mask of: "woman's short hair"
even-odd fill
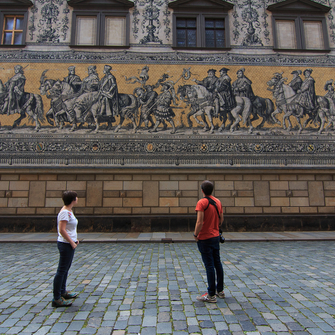
[[[64,191],[62,195],[62,199],[64,203],[65,206],[66,204],[66,206],[71,204],[72,202],[76,200],[77,196],[77,192],[73,191]]]
[[[205,195],[211,195],[213,191],[214,187],[213,183],[207,180],[206,180],[201,184],[201,188]]]

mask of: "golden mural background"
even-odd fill
[[[219,71],[223,66],[229,69],[228,74],[233,83],[237,77],[236,72],[243,67],[245,70],[244,74],[252,81],[252,87],[254,94],[263,98],[269,98],[275,103],[272,94],[267,88],[267,82],[272,78],[274,73],[282,73],[282,76],[287,78],[287,85],[293,77],[291,71],[298,70],[304,71],[307,67],[289,67],[259,66],[227,66],[224,64],[214,65],[183,65],[158,64],[154,65],[147,65],[149,69],[148,73],[149,77],[146,83],[148,85],[154,85],[165,73],[169,76],[168,80],[175,83],[174,88],[177,94],[178,85],[191,85],[195,84],[194,79],[201,80],[205,78],[209,69],[216,69],[216,76],[219,76]],[[25,92],[40,94],[39,89],[41,76],[44,70],[48,70],[45,76],[49,79],[62,80],[68,75],[68,67],[72,65],[76,67],[76,73],[82,79],[87,77],[88,73],[87,69],[89,65],[95,65],[100,79],[103,77],[104,64],[73,64],[69,63],[65,64],[55,63],[0,63],[0,78],[4,85],[14,74],[14,66],[20,64],[24,69],[24,74],[26,78]],[[141,87],[141,83],[131,83],[125,78],[134,77],[139,77],[141,70],[146,64],[107,64],[112,66],[112,73],[116,79],[119,93],[133,94],[136,88]],[[312,76],[315,81],[315,91],[317,95],[324,96],[326,92],[324,88],[326,82],[335,76],[334,68],[312,67]],[[179,99],[177,102],[179,109],[174,109],[176,126],[182,121],[187,126],[186,115],[190,108],[185,106],[185,103]],[[11,126],[18,117],[18,113],[14,115],[0,115],[0,121],[2,126]],[[50,109],[50,99],[43,95],[44,115]],[[184,80],[181,76],[185,68],[190,69],[191,76],[189,80]],[[280,128],[280,125],[265,123],[264,127],[269,128]],[[27,118],[22,121],[20,126],[31,125]],[[214,124],[217,125],[221,124],[220,119],[214,119]],[[261,121],[261,119],[254,122],[252,126],[257,126]],[[41,127],[50,126],[46,120]],[[117,117],[113,127],[119,123],[119,118]],[[280,113],[277,117],[282,122],[282,116]],[[296,120],[292,118],[293,127],[296,123]],[[155,92],[160,93],[160,87],[159,87]],[[196,126],[194,119],[192,124]],[[316,127],[312,123],[310,127]],[[128,119],[125,124],[130,122]]]

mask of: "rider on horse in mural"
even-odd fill
[[[230,70],[226,68],[222,68],[219,72],[220,72],[220,76],[216,82],[216,83],[215,91],[217,92],[217,96],[215,100],[215,109],[216,117],[219,113],[221,109],[225,113],[229,112],[234,108],[236,107],[236,101],[233,92],[231,84],[231,79],[228,75],[227,72]]]
[[[4,114],[11,115],[17,113],[21,113],[21,109],[23,105],[21,100],[24,93],[24,88],[26,80],[23,69],[22,65],[16,65],[14,68],[15,75],[11,78],[5,83],[5,88],[7,92],[7,97],[6,95],[5,101],[2,112]]]
[[[110,72],[112,68],[110,65],[104,65],[104,76],[101,80],[99,84],[100,90],[100,105],[101,103],[100,115],[105,115],[111,117],[114,121],[114,116],[119,115],[118,89],[115,76]]]
[[[68,76],[64,78],[63,82],[67,83],[68,84],[72,87],[74,93],[77,93],[81,88],[82,82],[80,78],[75,72],[75,66],[71,66],[69,67],[68,68]]]
[[[297,95],[297,100],[294,101],[302,107],[303,107],[300,116],[302,116],[303,111],[311,112],[315,111],[317,105],[315,89],[315,80],[311,77],[312,69],[306,69],[303,73],[305,77],[305,79],[302,84],[300,89],[297,91],[298,97]]]

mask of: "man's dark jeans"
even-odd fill
[[[220,250],[219,237],[216,237],[204,240],[200,240],[197,242],[198,248],[201,254],[206,270],[208,285],[208,293],[210,296],[214,296],[216,291],[220,292],[224,290],[223,289],[224,275],[222,265],[220,258]],[[217,284],[215,283],[215,279],[217,279]]]
[[[60,256],[58,268],[56,274],[54,278],[54,286],[53,291],[54,299],[56,300],[60,299],[61,295],[65,293],[66,291],[66,283],[69,269],[70,269],[74,255],[74,250],[69,243],[65,243],[57,241],[57,245],[59,250]]]

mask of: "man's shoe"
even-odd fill
[[[52,302],[52,307],[67,307],[72,305],[72,301],[66,300],[62,297],[61,298],[57,300],[53,299]]]
[[[72,293],[67,291],[63,294],[61,294],[62,297],[67,300],[69,299],[73,299],[77,297],[78,295],[78,293],[74,293],[74,292]]]
[[[197,299],[199,301],[207,302],[212,303],[216,303],[217,301],[216,296],[211,296],[207,293],[203,294],[202,296],[198,296]]]
[[[225,297],[225,295],[224,291],[220,291],[222,292],[218,292],[217,291],[216,296],[222,299],[226,298]]]

